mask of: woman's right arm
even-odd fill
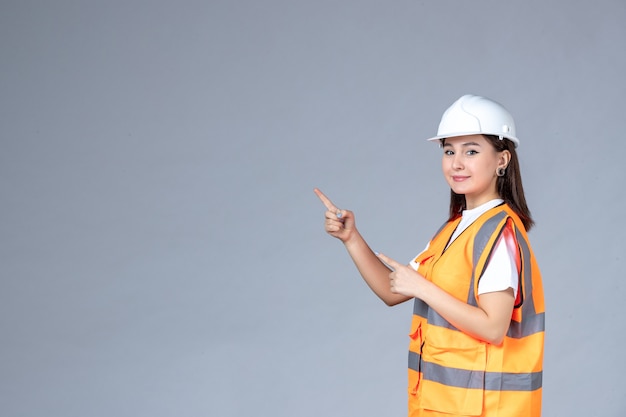
[[[389,276],[391,271],[376,255],[369,247],[366,242],[355,228],[354,237],[349,241],[343,242],[346,248],[363,279],[376,295],[389,306],[393,306],[404,302],[412,298],[400,294],[392,293],[391,290]]]
[[[387,305],[392,306],[406,301],[412,298],[403,295],[391,292],[389,277],[391,271],[376,255],[371,249],[356,228],[354,214],[348,210],[339,210],[320,190],[316,189],[314,191],[327,208],[325,215],[325,229],[327,233],[343,242],[345,247],[362,277],[375,294]]]

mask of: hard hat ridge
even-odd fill
[[[497,136],[501,139],[506,138],[512,141],[516,147],[520,144],[516,136],[515,124],[512,115],[500,104],[487,98],[474,95],[468,94],[461,97],[452,104],[444,113],[441,119],[437,133],[438,135],[427,140],[431,141],[440,140],[446,138],[460,136],[479,134]]]

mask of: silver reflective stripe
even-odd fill
[[[420,354],[413,352],[409,352],[409,368],[417,372],[422,371],[424,379],[450,386],[471,389],[482,389],[496,391],[533,391],[542,387],[542,372],[524,373],[509,373],[466,370],[446,367],[428,362],[422,362]]]
[[[523,289],[521,288],[517,291],[522,291],[522,319],[521,323],[512,320],[506,335],[512,338],[522,338],[545,330],[545,313],[537,314],[534,304],[534,300],[532,296],[533,289],[531,272],[532,268],[531,259],[531,255],[528,243],[520,231],[516,229],[516,236],[521,254],[522,262],[522,269]]]
[[[532,281],[531,272],[532,268],[530,250],[528,244],[518,229],[516,235],[522,257],[522,271],[524,283],[524,298],[529,294],[528,300],[524,299],[524,304],[523,319],[528,315],[535,315],[536,312],[532,295]]]
[[[528,336],[545,331],[545,315],[544,313],[529,315],[523,313],[522,323],[511,320],[507,333],[507,337],[519,339]]]
[[[526,373],[512,373],[490,372],[475,370],[468,370],[446,367],[428,362],[422,362],[423,378],[443,385],[471,389],[480,389],[498,391],[533,391],[542,387],[542,372]]]
[[[473,256],[473,270],[470,285],[470,289],[467,300],[467,303],[473,306],[478,306],[476,300],[476,296],[474,292],[474,285],[476,278],[476,266],[486,247],[490,239],[503,219],[507,217],[506,211],[501,211],[486,221],[477,233],[474,239]],[[480,270],[478,278],[479,278],[485,270]]]
[[[532,295],[531,254],[528,243],[522,234],[519,229],[515,228],[516,236],[521,254],[522,266],[523,292],[522,323],[511,321],[510,326],[507,332],[507,336],[513,338],[522,338],[545,330],[545,317],[544,313],[538,314],[536,312]],[[496,228],[504,218],[508,216],[506,212],[502,211],[486,221],[479,231],[474,241],[473,260],[475,266],[483,253],[490,238],[496,230]],[[476,299],[474,293],[474,283],[476,271],[474,269],[468,299],[468,304],[477,306]],[[478,272],[482,274],[483,270]],[[521,287],[518,291],[522,291]]]
[[[420,362],[421,358],[420,354],[415,352],[409,351],[408,364],[408,368],[418,372],[420,371]]]
[[[449,386],[471,389],[483,389],[485,373],[484,371],[475,371],[446,367],[429,362],[422,362],[423,370],[423,378]]]
[[[413,314],[421,317],[426,318],[428,317],[428,312],[429,308],[427,304],[423,301],[420,299],[416,298],[414,299]]]
[[[528,313],[524,309],[522,322],[510,321],[509,329],[507,331],[507,337],[519,339],[545,330],[545,313],[535,314]],[[436,326],[458,331],[458,329],[446,320],[434,310],[429,308],[427,304],[420,300],[414,299],[414,305],[413,314],[426,319],[430,325]]]
[[[542,388],[542,371],[537,372],[516,374],[510,373],[506,373],[486,372],[485,377],[485,390],[502,391],[533,391]]]
[[[429,307],[426,303],[419,299],[415,298],[414,301],[413,314],[420,317],[427,319],[428,323],[431,325],[442,327],[458,331],[458,329],[446,320],[438,313],[434,310],[429,308]]]
[[[433,236],[431,239],[431,240],[433,239],[440,234],[443,230],[449,223],[450,222],[445,222],[437,231]]]

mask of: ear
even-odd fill
[[[509,163],[511,159],[511,154],[508,150],[504,150],[499,153],[498,163],[498,167],[507,168]]]

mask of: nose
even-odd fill
[[[463,169],[464,165],[463,164],[463,156],[459,153],[455,153],[453,157],[452,164],[452,168],[455,170],[459,170]]]

